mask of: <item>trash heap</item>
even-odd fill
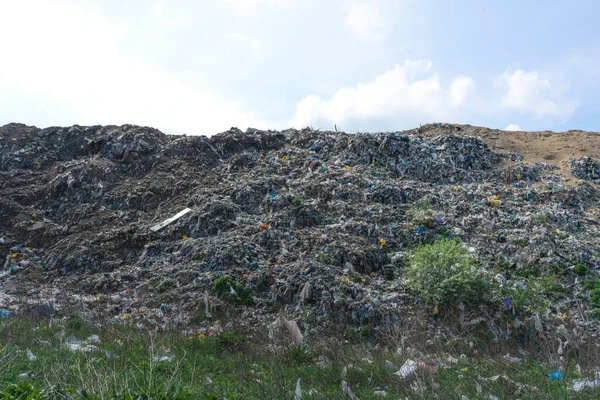
[[[590,157],[583,157],[571,160],[571,173],[578,178],[585,180],[592,181],[600,181],[600,161],[594,159]]]
[[[0,256],[5,261],[0,273],[0,307],[4,316],[27,314],[61,317],[77,313],[92,321],[217,332],[224,328],[243,329],[268,326],[283,312],[297,322],[302,335],[310,337],[332,326],[339,328],[370,326],[376,334],[386,333],[414,318],[419,297],[404,286],[404,268],[416,246],[445,238],[459,238],[478,261],[492,283],[526,287],[525,277],[554,274],[562,279],[565,295],[553,297],[540,325],[568,324],[574,335],[597,335],[597,315],[586,281],[597,279],[600,260],[597,161],[582,158],[571,165],[572,174],[587,181],[567,186],[555,172],[558,167],[543,163],[528,164],[517,154],[495,152],[466,128],[452,129],[446,134],[428,138],[416,130],[390,133],[356,134],[303,130],[270,131],[233,129],[213,136],[171,136],[154,129],[129,125],[37,129],[17,123],[0,127]],[[498,339],[510,335],[513,328],[502,325],[494,310],[474,309],[461,316],[463,326],[485,323]],[[515,321],[537,330],[539,315],[516,312]],[[435,327],[435,336],[446,339],[455,333]]]

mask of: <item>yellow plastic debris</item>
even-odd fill
[[[354,168],[351,166],[347,165],[345,166],[346,170],[350,171]]]
[[[183,236],[183,241],[186,241],[190,238],[188,236]]]
[[[11,253],[11,258],[14,259],[16,259],[18,257],[18,253],[13,253],[12,255]]]
[[[349,283],[349,278],[347,276],[343,276],[342,278],[342,282],[345,283]]]
[[[433,312],[434,315],[438,315],[439,313],[439,309],[437,303],[434,307]]]
[[[380,238],[380,244],[381,246],[385,246],[386,244],[386,240],[382,238]]]
[[[287,155],[283,156],[281,159],[282,161],[286,161],[290,160],[290,157]]]
[[[519,174],[521,173],[517,174],[517,179],[520,180],[521,178],[521,174]]]

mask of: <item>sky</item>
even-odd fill
[[[490,2],[477,0],[57,0],[0,0],[0,126],[13,121],[41,127],[127,123],[150,126],[172,134],[212,135],[230,128],[286,129],[290,127],[357,132],[403,130],[434,122],[463,123],[507,130],[564,130],[577,129],[600,131],[600,26],[596,21],[600,11],[600,2],[593,0],[507,0]]]

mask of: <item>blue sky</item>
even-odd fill
[[[132,123],[153,126],[168,133],[213,134],[233,126],[281,129],[308,126],[353,132],[406,129],[437,121],[526,130],[599,130],[600,90],[600,29],[595,20],[600,13],[598,1],[546,1],[320,0],[129,0],[72,0],[0,2],[0,123],[19,122],[40,126]]]

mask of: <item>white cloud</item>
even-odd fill
[[[291,2],[291,0],[223,0],[229,4],[232,9],[237,16],[244,17],[250,16],[258,11],[259,6],[265,5],[278,5],[287,4]]]
[[[260,52],[262,47],[261,42],[260,40],[254,37],[250,37],[245,35],[239,34],[231,34],[227,36],[229,37],[236,40],[248,48],[256,52]]]
[[[513,124],[509,124],[505,129],[504,127],[504,131],[522,131],[522,130],[519,125]]]
[[[460,76],[453,81],[450,87],[449,98],[450,105],[454,107],[458,107],[464,105],[468,96],[472,89],[474,85],[474,81],[470,77],[466,76]]]
[[[7,104],[10,120],[43,126],[79,124],[113,124],[130,123],[155,126],[174,133],[194,133],[211,134],[236,126],[266,126],[244,110],[240,104],[223,99],[211,92],[185,81],[152,65],[118,51],[118,42],[126,32],[103,15],[102,10],[88,3],[73,3],[61,6],[54,2],[39,1],[33,7],[22,2],[0,2],[0,15],[5,17],[0,25],[0,46],[15,62],[3,61],[0,65],[0,118],[4,119],[2,109]],[[29,108],[36,111],[28,114]],[[19,107],[9,107],[18,103]]]
[[[443,89],[437,74],[430,72],[432,64],[430,60],[418,60],[416,61],[406,61],[402,67],[398,65],[367,83],[359,83],[355,88],[341,88],[327,101],[315,95],[310,95],[299,102],[291,125],[297,127],[323,124],[329,127],[335,123],[347,130],[355,129],[377,129],[382,126],[413,126],[423,122],[455,118],[458,106],[465,104],[468,89],[474,84],[470,78],[462,76],[452,83],[449,91]]]
[[[348,1],[343,8],[346,17],[345,24],[357,38],[371,40],[380,40],[385,38],[389,33],[391,27],[389,22],[384,16],[376,3],[370,2],[364,2]]]
[[[576,107],[575,102],[562,98],[562,90],[557,90],[555,86],[551,83],[550,79],[537,71],[526,72],[522,70],[517,70],[511,73],[506,72],[501,76],[495,79],[496,85],[505,87],[507,91],[502,100],[502,105],[507,108],[513,108],[529,112],[533,114],[535,118],[550,117],[563,117],[571,115],[574,111]]]

